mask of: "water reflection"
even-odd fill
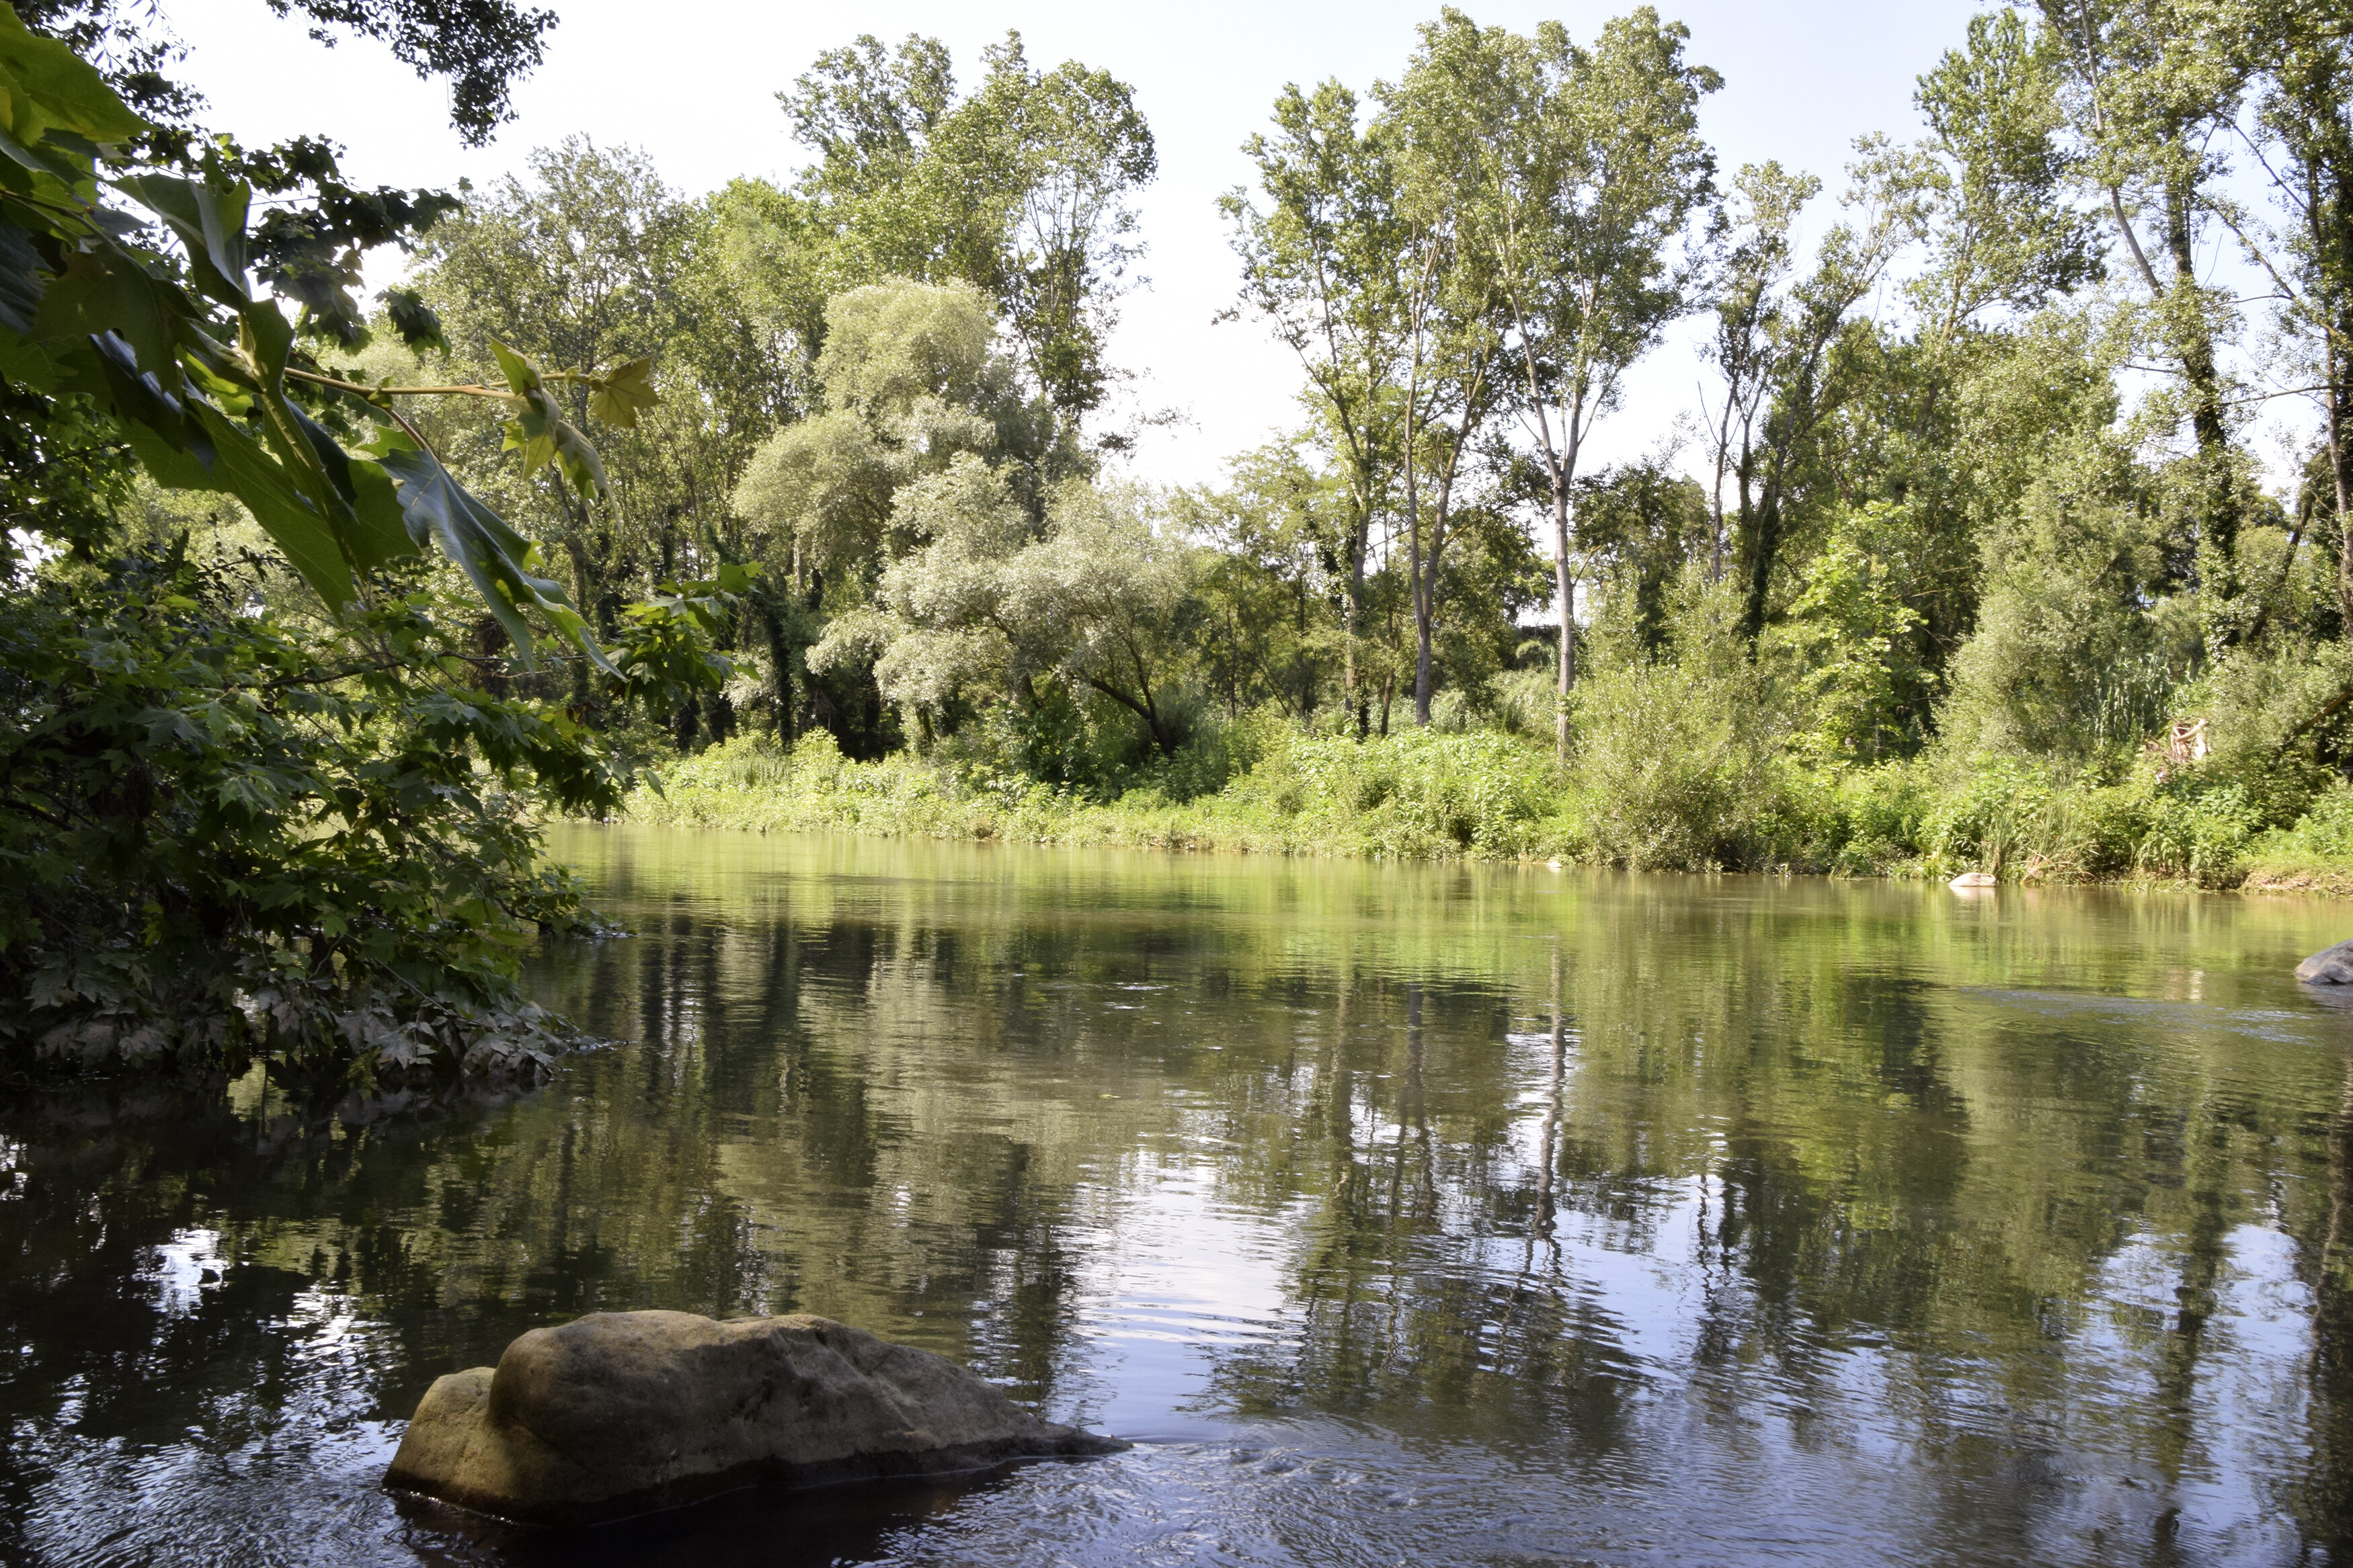
[[[0,1556],[39,1563],[1020,1562],[2303,1562],[2341,1548],[2353,1525],[2353,1331],[2346,1212],[2353,1193],[2352,1026],[2284,978],[2296,958],[2339,934],[2325,904],[2044,892],[1962,901],[1937,889],[1228,860],[583,829],[564,844],[640,936],[545,954],[536,983],[619,1047],[576,1061],[537,1094],[308,1101],[265,1079],[20,1103],[0,1111],[0,1311],[16,1352],[0,1372]],[[738,1500],[689,1517],[551,1542],[384,1498],[373,1483],[423,1386],[539,1322],[630,1306],[828,1313],[965,1360],[1053,1413],[1145,1440],[1113,1462],[1022,1468],[979,1486]]]

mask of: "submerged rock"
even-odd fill
[[[792,1486],[977,1469],[1017,1458],[1101,1455],[1127,1444],[1037,1418],[957,1363],[820,1317],[803,1315],[723,1321],[670,1310],[599,1313],[519,1336],[492,1368],[475,1368],[439,1378],[426,1394],[397,1450],[385,1484],[507,1519],[550,1525],[586,1523],[671,1507],[759,1483]]]
[[[2318,984],[2353,984],[2353,941],[2347,941],[2311,955],[2296,967],[2295,973],[2298,981]]]

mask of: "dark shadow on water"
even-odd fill
[[[888,1554],[906,1534],[938,1521],[964,1501],[998,1488],[1027,1465],[1017,1463],[954,1477],[867,1481],[815,1489],[748,1488],[684,1508],[584,1529],[553,1530],[518,1526],[424,1499],[395,1494],[404,1542],[421,1563],[459,1568],[814,1568],[870,1562]]]

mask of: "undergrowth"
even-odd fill
[[[789,750],[745,736],[663,768],[661,790],[638,790],[628,807],[641,821],[754,831],[819,830],[1063,844],[1376,858],[1557,860],[1641,869],[1784,871],[1936,879],[1972,869],[2025,882],[2114,881],[2353,892],[2353,787],[2331,779],[2286,796],[2219,764],[2159,777],[2144,763],[2072,773],[2010,759],[1929,757],[1864,766],[1819,763],[1692,718],[1665,693],[1597,690],[1580,708],[1583,745],[1566,770],[1536,739],[1492,731],[1419,731],[1365,740],[1263,723],[1224,737],[1226,776],[1185,779],[1201,794],[1154,781],[1103,799],[1009,773],[900,753],[874,762],[848,761],[822,732]]]

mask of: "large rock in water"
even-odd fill
[[[673,1507],[750,1484],[799,1485],[976,1469],[1016,1458],[1100,1455],[1128,1445],[1033,1416],[956,1363],[823,1318],[803,1315],[723,1321],[669,1310],[599,1313],[517,1337],[492,1368],[476,1368],[438,1378],[421,1402],[387,1473],[385,1485],[519,1521],[580,1524]]]
[[[2324,984],[2353,984],[2353,941],[2347,941],[2314,954],[2299,964],[2295,973],[2296,979],[2306,983]]]

